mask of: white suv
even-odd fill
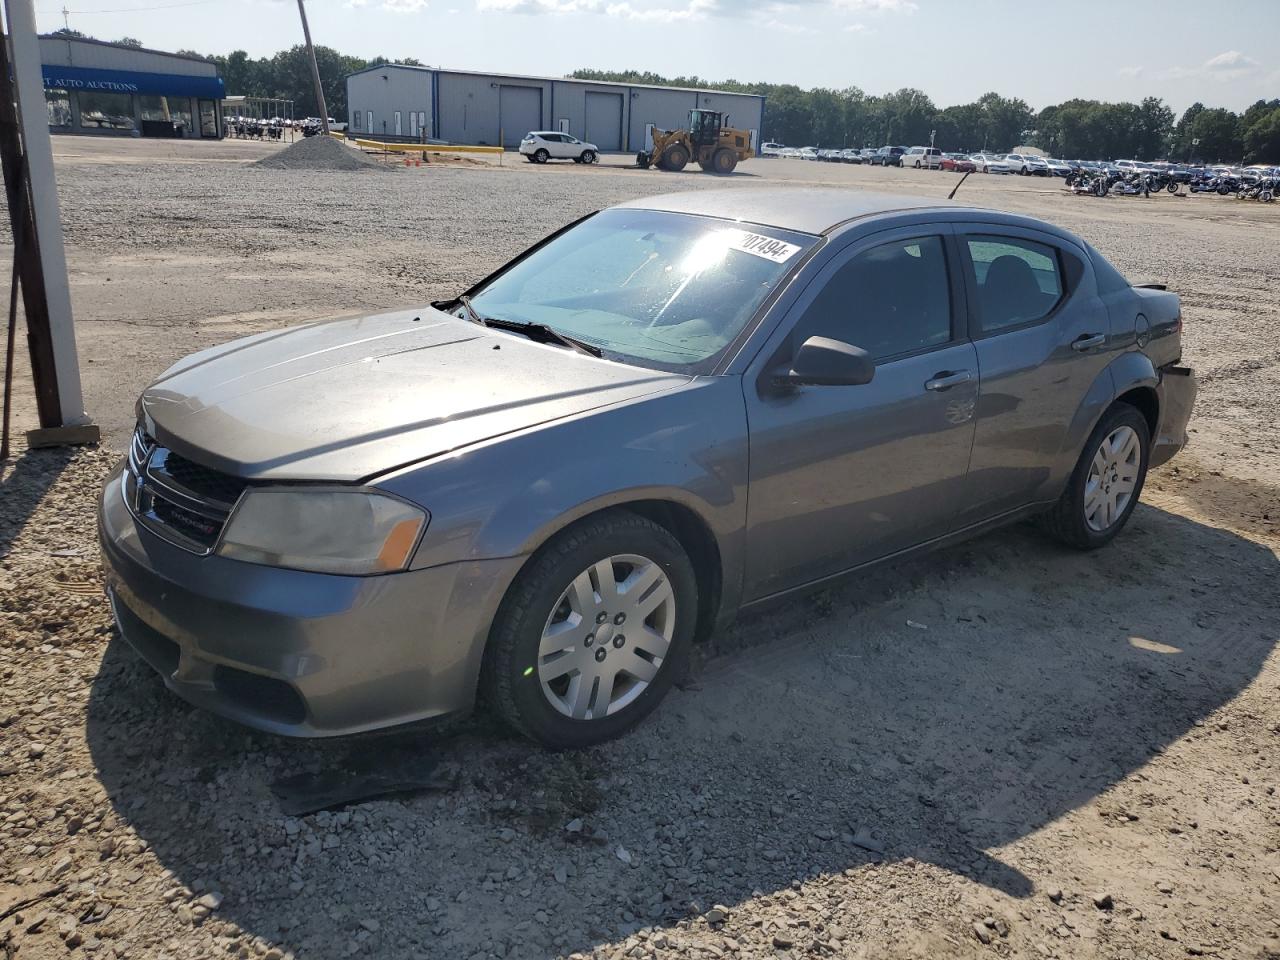
[[[940,150],[933,147],[916,146],[909,149],[901,158],[901,166],[906,167],[932,169],[940,169],[943,157]]]
[[[551,159],[570,159],[578,163],[595,163],[598,157],[598,147],[594,144],[584,142],[566,133],[547,131],[528,132],[521,142],[519,152],[531,162],[544,163]]]
[[[1005,164],[1010,168],[1011,172],[1016,174],[1027,175],[1032,172],[1032,156],[1011,153],[1005,155],[1003,159]]]

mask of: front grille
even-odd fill
[[[205,499],[230,508],[249,484],[245,480],[210,469],[185,458],[170,450],[166,454],[159,468],[174,482]]]
[[[162,446],[140,426],[136,430],[130,447],[128,476],[125,486],[126,499],[135,517],[156,534],[176,545],[204,555],[213,549],[238,498],[249,485],[248,481],[205,467]]]

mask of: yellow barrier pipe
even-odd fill
[[[480,153],[495,153],[500,154],[504,152],[503,147],[491,146],[451,145],[407,143],[392,143],[356,138],[352,138],[352,142],[363,148],[391,152]],[[343,140],[349,139],[337,134],[330,134]]]

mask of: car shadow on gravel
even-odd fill
[[[732,910],[760,893],[787,896],[795,883],[842,871],[862,872],[874,883],[880,863],[932,864],[1017,897],[1054,884],[1053,863],[1019,849],[1019,841],[1070,811],[1096,803],[1102,816],[1160,818],[1170,812],[1109,810],[1106,788],[1132,775],[1251,684],[1280,634],[1273,589],[1280,566],[1273,552],[1243,537],[1144,506],[1110,548],[1092,554],[1069,553],[1023,525],[754,614],[713,641],[687,683],[643,727],[616,743],[576,754],[547,754],[476,720],[449,736],[397,735],[340,742],[299,743],[258,735],[181,704],[121,643],[112,644],[93,687],[87,717],[89,747],[113,806],[180,884],[222,893],[219,921],[305,956],[536,956],[592,949],[646,926],[671,926],[718,903]],[[453,772],[451,789],[366,803],[294,820],[281,815],[270,788],[283,775],[342,767],[375,750],[404,763],[416,754]]]

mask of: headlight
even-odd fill
[[[231,515],[217,550],[218,555],[248,562],[334,574],[365,575],[404,570],[429,519],[425,511],[396,498],[366,491],[253,488],[246,492]]]

